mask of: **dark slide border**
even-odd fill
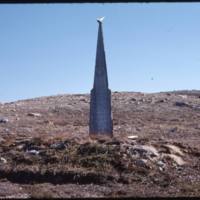
[[[123,0],[125,1],[121,0],[0,0],[0,3],[7,4],[13,4],[30,3],[63,3],[129,3],[127,2],[134,3],[151,3],[156,2],[160,3],[165,2],[188,2],[186,3],[195,2],[200,2],[200,0]]]

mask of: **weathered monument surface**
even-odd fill
[[[96,58],[95,70],[94,81],[93,89],[91,90],[90,101],[90,117],[89,128],[90,136],[112,136],[113,124],[112,125],[111,103],[111,92],[109,88],[108,87],[108,80],[107,73],[106,60],[105,55],[103,38],[102,25],[102,21],[98,20],[99,25],[97,45]]]

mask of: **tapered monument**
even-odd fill
[[[95,71],[94,78],[94,83],[92,91],[91,89],[90,100],[90,113],[89,132],[91,137],[107,136],[112,137],[113,127],[111,109],[111,92],[109,88],[108,87],[108,82],[107,71],[105,55],[103,39],[102,24],[103,18],[97,19],[98,23],[99,23],[98,34],[97,46],[96,57]]]

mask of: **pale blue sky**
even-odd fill
[[[126,4],[42,4],[0,5],[0,101],[4,102],[35,97],[69,93],[89,93],[93,83],[94,70],[98,25],[96,21],[96,17],[105,16],[103,29],[109,81],[109,86],[112,91],[130,91],[153,92],[166,91],[184,89],[200,89],[200,3],[128,3]]]

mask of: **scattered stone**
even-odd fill
[[[171,132],[175,132],[179,129],[176,127],[172,128],[168,131]]]
[[[180,166],[178,166],[177,169],[177,171],[182,171],[184,169]]]
[[[163,161],[160,160],[157,162],[158,166],[162,167],[166,165],[165,164]]]
[[[200,106],[199,105],[197,106],[193,106],[193,109],[197,111],[199,111],[200,110]]]
[[[38,117],[42,116],[41,115],[40,113],[28,113],[27,116]]]
[[[164,170],[162,167],[159,167],[160,172],[161,171],[165,171]]]
[[[23,150],[25,147],[25,145],[23,144],[19,145],[15,148],[18,150]]]
[[[9,133],[10,132],[8,128],[4,129],[5,133]]]
[[[61,150],[65,149],[66,147],[64,142],[57,142],[59,143],[55,143],[51,145],[50,144],[50,148],[54,149]]]
[[[166,101],[162,99],[155,102],[156,103],[164,103]]]
[[[187,99],[187,95],[177,95],[180,97],[184,99]]]
[[[141,131],[141,128],[136,127],[136,131]]]
[[[147,160],[143,159],[140,159],[135,161],[136,166],[146,168],[148,168],[147,164]]]
[[[7,123],[9,120],[6,118],[0,118],[0,123]]]
[[[142,145],[136,145],[136,146],[131,149],[130,148],[131,153],[136,155],[138,157],[147,158],[151,160],[154,159],[154,158],[159,156],[159,154],[157,150],[152,146]]]
[[[39,153],[39,151],[32,149],[34,150],[31,150],[27,151],[27,153],[35,155],[38,155]]]
[[[161,176],[158,177],[158,176],[153,175],[151,178],[154,183],[162,187],[166,187],[170,185],[171,181],[171,178],[168,176],[167,175]]]
[[[7,162],[7,160],[5,158],[1,157],[0,159],[1,163],[6,164]]]
[[[133,140],[138,138],[138,136],[136,135],[135,135],[128,136],[128,139],[132,139]]]
[[[184,107],[190,107],[190,105],[186,103],[182,102],[175,102],[174,106],[175,104],[175,106]]]
[[[0,137],[0,143],[2,143],[6,141],[4,138]]]
[[[87,99],[83,97],[82,98],[81,96],[80,101],[87,103]]]
[[[134,102],[138,100],[134,98],[130,98],[130,101],[134,101]]]

